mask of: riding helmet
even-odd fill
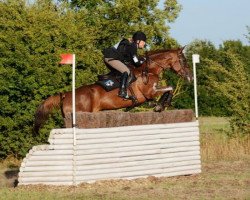
[[[146,42],[146,38],[147,40],[145,33],[141,32],[142,31],[138,31],[136,32],[135,32],[132,38],[135,42],[137,40],[141,40],[145,42]]]

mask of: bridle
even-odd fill
[[[148,76],[149,68],[150,63],[154,63],[159,66],[162,70],[165,70],[166,66],[165,67],[161,64],[156,61],[153,60],[149,58],[148,54],[147,53],[146,51],[146,65],[143,67],[142,72],[143,83],[146,85],[147,84],[149,80]],[[183,75],[187,76],[184,70],[185,66],[185,60],[184,62],[182,54],[178,54],[178,59],[174,64],[177,62],[179,62],[181,67],[178,70],[174,69],[178,75],[182,75],[180,74],[184,71]],[[172,58],[170,58],[164,57],[164,59],[168,60]],[[175,65],[171,66],[174,68]]]

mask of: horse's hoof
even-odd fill
[[[156,107],[155,105],[154,111],[156,112],[160,112],[164,110],[163,106],[161,105],[157,105]]]
[[[152,108],[156,106],[157,104],[154,102],[150,102],[149,101],[148,106]]]

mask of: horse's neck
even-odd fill
[[[167,69],[170,69],[172,60],[172,56],[169,54],[165,55],[161,55],[161,57],[157,59],[155,58],[151,58],[149,57],[148,63],[149,61],[148,67],[149,65],[149,71],[150,71],[155,74],[160,75],[160,73]],[[164,63],[161,62],[165,61],[164,62]]]
[[[161,64],[158,62],[151,59],[152,60],[149,60],[148,68],[149,72],[158,76],[162,73],[163,69],[163,65],[162,67]]]

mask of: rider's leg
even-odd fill
[[[122,73],[127,72],[129,76],[130,72],[130,71],[128,67],[123,63],[119,60],[117,60],[110,58],[106,58],[104,59],[107,64],[108,64],[113,68]]]
[[[122,73],[121,79],[120,88],[118,95],[119,96],[123,98],[129,98],[127,91],[128,83],[128,77],[130,73],[130,71],[129,69],[125,64],[118,60],[113,60],[109,58],[105,58],[105,62],[109,64],[110,66],[119,71]]]
[[[128,99],[129,97],[127,90],[128,84],[128,73],[125,71],[126,72],[122,73],[121,79],[119,93],[118,91],[118,96],[122,97],[123,98]]]

